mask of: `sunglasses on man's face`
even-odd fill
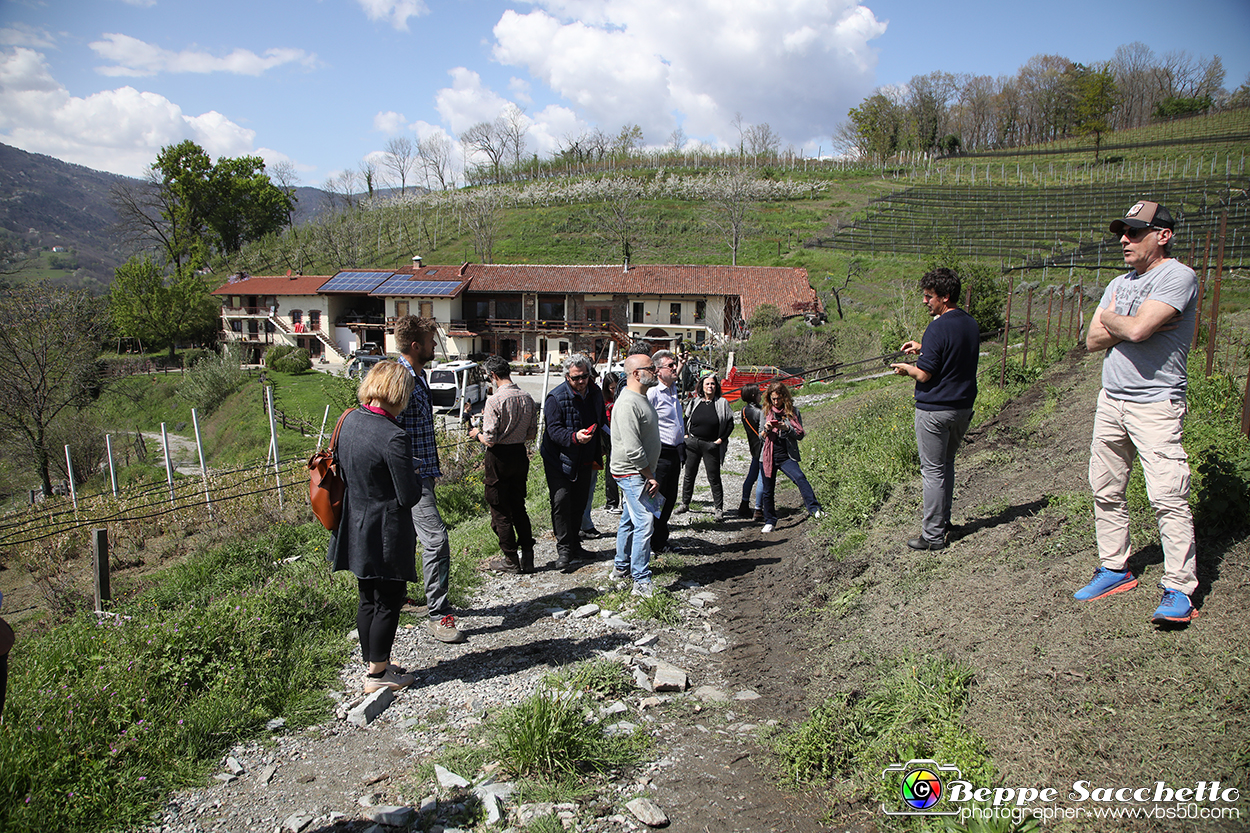
[[[1140,240],[1148,233],[1159,230],[1153,227],[1134,228],[1130,227],[1126,227],[1121,235],[1127,237],[1132,241]]]
[[[585,381],[589,378],[589,374],[585,374],[575,375],[571,374],[567,377],[570,382],[578,382]]]

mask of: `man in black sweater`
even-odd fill
[[[923,482],[923,519],[921,536],[907,541],[909,548],[921,550],[946,548],[946,534],[953,529],[950,518],[953,493],[955,455],[972,418],[977,389],[976,373],[979,350],[979,328],[972,316],[956,306],[961,290],[958,274],[947,268],[937,268],[925,274],[920,281],[924,302],[933,319],[924,333],[923,342],[908,341],[900,348],[905,354],[920,354],[916,364],[898,363],[891,365],[897,375],[907,375],[915,380],[915,428]]]

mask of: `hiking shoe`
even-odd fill
[[[614,505],[606,507],[606,511],[610,514],[617,515],[622,515],[622,508],[618,505]]]
[[[810,518],[818,520],[824,517],[825,512],[824,514],[823,510],[818,508],[818,509],[808,515]]]
[[[446,615],[439,620],[429,619],[429,628],[432,635],[437,639],[446,643],[462,643],[468,640],[464,634],[457,629],[453,615]]]
[[[752,514],[751,520],[756,521],[761,521],[765,518],[761,509],[756,509]]]
[[[945,541],[932,542],[920,537],[908,539],[906,543],[908,547],[914,550],[941,550],[946,548]]]
[[[1095,571],[1089,584],[1074,593],[1074,599],[1085,601],[1094,600],[1133,589],[1139,584],[1137,580],[1129,570],[1121,572],[1099,567]]]
[[[737,512],[739,518],[749,519],[752,515],[751,507],[750,507],[749,502],[744,500],[740,502]]]
[[[635,582],[631,591],[631,596],[646,598],[651,598],[654,594],[654,586],[652,581],[648,580]]]
[[[774,524],[768,523],[763,526],[761,530],[762,534],[766,534],[771,533],[774,529]]]
[[[487,562],[485,566],[485,570],[503,574],[519,574],[522,572],[519,560],[516,555],[509,556],[505,554],[501,557],[495,558]]]
[[[720,522],[724,520],[724,514],[723,509],[717,507],[714,511],[714,521]]]
[[[587,529],[583,529],[579,531],[579,538],[583,540],[590,540],[599,539],[603,534],[596,528],[593,526]]]
[[[397,673],[396,667],[391,666],[379,677],[372,677],[365,673],[363,679],[363,689],[365,693],[370,694],[385,688],[397,691],[409,687],[415,682],[415,676],[405,673]]]
[[[686,513],[689,511],[689,507],[688,503],[683,503],[675,507],[672,514],[678,515]]]
[[[1164,588],[1160,605],[1152,616],[1152,622],[1156,624],[1175,623],[1185,623],[1190,621],[1198,614],[1188,596],[1181,591],[1170,588]]]
[[[609,579],[613,581],[628,581],[631,577],[631,573],[630,568],[627,567],[623,568],[615,565],[609,574]]]

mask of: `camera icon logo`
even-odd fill
[[[882,777],[889,783],[897,786],[900,803],[893,809],[883,803],[882,811],[889,815],[958,815],[958,810],[935,810],[945,791],[945,782],[959,779],[961,772],[957,766],[941,764],[929,759],[913,759],[903,764],[894,764],[882,771]]]

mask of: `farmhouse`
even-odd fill
[[[397,269],[357,269],[324,276],[236,276],[213,293],[222,299],[223,340],[250,347],[254,359],[269,345],[286,343],[306,348],[313,355],[342,361],[365,342],[379,343],[388,354],[397,352],[393,338],[395,319],[411,313],[438,321],[440,352],[450,358],[496,353],[513,360],[546,361],[580,351],[602,359],[610,342],[622,347],[639,338],[666,345],[716,343],[745,336],[745,322],[761,303],[774,303],[785,317],[820,315],[821,305],[804,269],[781,267],[660,265],[609,266],[465,264],[458,266],[425,265],[416,257],[412,265]]]

